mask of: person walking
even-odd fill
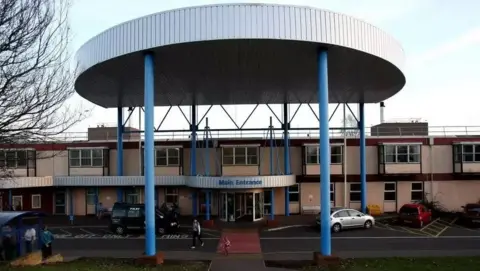
[[[193,223],[193,230],[192,247],[190,248],[195,249],[196,245],[196,240],[200,241],[202,248],[204,245],[204,243],[201,238],[201,228],[200,224],[196,218],[194,218]]]
[[[54,237],[52,233],[48,230],[46,226],[44,226],[40,235],[40,239],[42,243],[41,249],[42,253],[42,261],[45,261],[48,257],[52,256],[52,243],[54,239]]]
[[[26,230],[24,236],[26,253],[28,254],[32,252],[33,250],[33,246],[36,239],[36,231],[33,227]]]

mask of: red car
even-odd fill
[[[432,215],[431,211],[427,209],[424,205],[420,204],[405,204],[400,208],[398,216],[398,221],[400,224],[409,225],[416,227],[422,228],[426,225],[432,221]]]

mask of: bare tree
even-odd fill
[[[66,102],[74,93],[73,81],[75,69],[71,68],[69,45],[71,36],[68,18],[71,0],[0,0],[0,143],[13,144],[44,141],[62,133],[86,117],[80,108],[70,108]]]
[[[353,129],[350,129],[342,130],[342,135],[344,134],[345,136],[350,137],[355,137],[359,135],[357,119],[353,116],[354,115],[348,114],[345,119],[344,121],[345,123],[345,127],[350,128],[350,127]]]

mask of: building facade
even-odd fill
[[[320,209],[319,160],[318,139],[290,139],[290,174],[285,173],[283,140],[274,140],[273,148],[266,139],[213,139],[207,145],[201,141],[197,142],[196,159],[192,159],[190,141],[157,141],[155,149],[156,203],[178,204],[183,215],[203,215],[208,207],[212,215],[231,221],[247,216],[256,221],[270,214],[284,215],[286,204],[291,214],[295,214]],[[72,214],[78,216],[95,214],[99,202],[108,209],[118,200],[141,204],[144,199],[142,160],[142,147],[138,141],[124,140],[124,176],[117,176],[116,141],[93,140],[82,142],[0,146],[0,162],[4,169],[4,177],[0,184],[0,200],[2,208],[13,205],[15,209],[44,211],[51,214],[64,215]],[[480,179],[480,138],[436,137],[367,137],[367,203],[381,206],[384,212],[396,212],[403,204],[421,200],[425,197],[439,201],[446,209],[455,210],[466,203],[479,201]],[[360,186],[359,141],[355,138],[348,138],[345,146],[342,139],[332,138],[331,143],[331,173],[330,200],[333,206],[360,207]],[[196,166],[196,176],[190,174],[193,161]],[[211,196],[209,204],[205,204],[209,192]],[[282,188],[286,185],[290,186],[288,190]]]

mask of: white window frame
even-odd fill
[[[176,147],[157,147],[155,150],[155,167],[159,167],[180,166],[181,153],[180,148]],[[157,159],[158,153],[158,151],[165,151],[165,158],[166,164],[159,164]],[[176,150],[177,154],[175,157],[178,159],[177,162],[178,163],[170,163],[169,158],[174,156],[170,156],[169,151],[171,151],[172,150]]]
[[[244,146],[222,146],[222,165],[225,166],[236,166],[234,165],[243,166],[255,166],[259,164],[259,147],[257,146],[251,146],[248,145]],[[225,164],[224,157],[224,152],[225,148],[232,149],[233,163],[234,164]],[[236,149],[240,149],[241,148],[245,149],[245,160],[243,164],[237,164]],[[253,149],[254,147],[255,151],[256,163],[249,163],[249,160],[248,149]],[[249,155],[252,156],[254,155]]]
[[[88,167],[99,168],[104,167],[104,148],[84,148],[80,149],[74,148],[76,149],[69,149],[69,166],[72,168],[77,168]],[[101,157],[94,157],[94,151],[100,151],[101,155]],[[101,159],[101,165],[94,165],[93,161],[99,159]],[[72,158],[71,156],[72,152],[78,152],[78,158]],[[72,165],[72,160],[78,160],[78,165]],[[85,157],[83,156],[83,152],[86,152],[84,151],[89,151],[89,155],[85,155]],[[83,160],[85,160],[88,159],[91,161],[88,163],[83,163]]]
[[[480,163],[480,160],[476,160],[477,154],[480,158],[480,143],[476,142],[472,143],[465,143],[455,144],[454,147],[454,158],[456,163]],[[472,148],[472,152],[465,152],[465,146],[473,147]],[[472,156],[472,160],[467,160],[465,159],[466,155],[470,155]],[[458,156],[461,155],[461,157]]]
[[[423,200],[424,187],[424,183],[422,182],[412,182],[410,185],[410,198],[411,202],[417,202]],[[412,197],[412,193],[414,192],[421,192],[422,194],[422,198],[417,200],[414,200]],[[415,184],[421,184],[421,189],[415,189],[414,191],[413,186]]]
[[[175,204],[178,205],[179,203],[179,188],[175,187],[165,187],[165,202],[167,205],[171,205]],[[167,196],[172,196],[176,198],[176,202],[167,202]],[[171,191],[168,190],[171,189]]]
[[[356,193],[360,194],[360,198],[361,196],[361,183],[359,182],[352,182],[354,183],[349,183],[349,202],[358,203],[356,202],[361,202],[361,198],[360,200],[354,200],[350,199],[353,197],[351,197],[352,193]],[[353,190],[351,189],[353,184],[357,184],[360,185],[360,190]]]
[[[396,143],[394,144],[382,144],[382,159],[384,164],[420,164],[421,162],[421,152],[422,144],[409,143],[401,144]],[[398,150],[399,147],[407,147],[407,153],[405,154],[400,154],[401,155],[407,155],[408,162],[399,162],[398,159],[399,153]],[[394,149],[394,153],[392,154],[387,154],[387,148],[390,148],[388,147],[393,147]],[[414,152],[411,152],[410,148],[414,146],[418,148],[418,153]],[[395,157],[395,161],[387,161],[387,156],[391,156]],[[411,160],[411,159],[414,154],[416,158],[417,156],[419,161],[415,161]]]
[[[15,200],[16,198],[20,198],[21,208],[23,211],[23,196],[21,195],[16,195],[12,196],[12,204],[16,203],[15,202]],[[16,209],[17,206],[15,205],[14,204],[13,208]],[[15,210],[17,211],[18,211],[20,210]]]
[[[289,189],[288,194],[289,192],[288,198],[289,196],[289,203],[299,203],[300,201],[300,187],[299,183],[294,184],[296,185],[289,186],[291,187],[296,186],[297,188],[298,189],[293,191]],[[297,194],[298,201],[291,201],[290,199],[290,195],[292,194]]]
[[[317,145],[304,145],[305,157],[305,164],[308,165],[316,165],[320,164],[320,155],[319,146]],[[344,145],[335,144],[331,144],[330,147],[330,164],[333,165],[341,165],[343,162],[344,155],[343,149]],[[316,154],[316,162],[310,162],[308,158],[309,154],[308,149],[310,148],[315,148]],[[340,148],[340,154],[333,154],[332,150],[333,149],[331,148],[338,147]],[[336,156],[334,157],[340,157],[340,162],[333,162],[333,161],[332,157]]]
[[[31,197],[31,209],[41,209],[42,207],[42,206],[41,202],[42,198],[41,194],[32,194]],[[34,197],[38,197],[39,199],[39,204],[38,206],[34,206]]]
[[[393,202],[397,200],[397,186],[396,182],[384,182],[384,201],[389,202]],[[395,195],[395,199],[393,200],[387,200],[385,196],[386,193],[392,193],[392,191]],[[386,187],[387,184],[392,184],[394,185],[394,189],[392,190],[387,190]]]
[[[18,168],[27,168],[29,165],[29,152],[33,151],[34,150],[20,149],[22,150],[17,149],[13,150],[5,149],[0,149],[0,167],[11,168],[13,169]],[[19,161],[18,154],[20,152],[24,152],[25,154],[25,165],[19,165]],[[7,153],[14,153],[14,157],[12,162],[12,159],[8,159],[8,157]],[[14,163],[10,165],[9,164],[9,163]]]

